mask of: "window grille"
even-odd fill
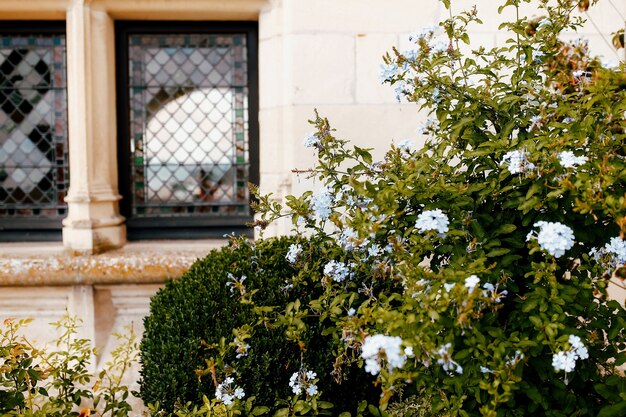
[[[119,164],[124,166],[119,173],[128,187],[122,191],[125,200],[123,214],[127,216],[131,239],[133,229],[161,228],[177,234],[175,227],[186,237],[191,227],[200,226],[205,234],[214,234],[216,225],[243,227],[245,222],[251,219],[248,182],[255,179],[256,154],[255,145],[256,105],[250,97],[255,84],[249,67],[254,64],[250,58],[255,39],[248,29],[218,27],[214,24],[193,24],[194,28],[177,31],[175,26],[168,33],[161,24],[157,32],[152,32],[144,23],[138,28],[118,32],[118,37],[122,37],[126,63],[122,79],[127,111],[121,136],[125,138]]]
[[[64,23],[4,22],[0,28],[0,240],[19,240],[60,239],[61,218],[66,216],[66,206],[64,199],[69,183],[67,117],[66,69]],[[37,32],[31,32],[24,28],[37,28]]]

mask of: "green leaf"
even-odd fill
[[[324,409],[329,409],[333,408],[333,404],[329,402],[323,401],[318,401],[317,403],[319,407],[319,408]]]
[[[378,408],[373,405],[369,404],[367,407],[368,410],[371,415],[375,417],[381,417]]]
[[[602,408],[596,417],[622,417],[626,415],[626,400],[613,405],[610,405]]]
[[[274,417],[288,417],[289,413],[289,409],[287,408],[284,408],[277,410],[274,415]]]
[[[270,411],[269,407],[261,406],[257,406],[253,408],[252,413],[253,416],[257,416],[266,414]]]
[[[493,250],[486,254],[487,257],[496,257],[504,255],[510,252],[510,249],[506,248],[501,248]]]
[[[496,235],[500,235],[509,234],[516,230],[517,226],[513,224],[504,224],[500,226],[495,230],[494,234]]]

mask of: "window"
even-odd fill
[[[118,74],[118,156],[120,191],[123,197],[120,208],[127,221],[129,239],[161,237],[201,237],[222,236],[225,232],[246,232],[245,223],[252,219],[248,182],[258,183],[258,135],[256,61],[256,23],[140,22],[117,22],[116,39]]]
[[[65,28],[65,22],[32,22],[2,22],[0,29],[0,240],[59,240],[61,236],[61,221],[67,210],[64,198],[69,183],[68,172],[68,157]]]

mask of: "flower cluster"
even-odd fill
[[[294,394],[299,395],[305,392],[308,398],[314,396],[318,393],[318,388],[316,384],[317,380],[316,377],[317,377],[316,373],[312,371],[308,371],[305,369],[301,369],[300,371],[293,373],[290,378],[289,385],[291,387]]]
[[[231,405],[235,399],[243,399],[245,395],[244,391],[241,387],[235,386],[233,377],[227,377],[222,383],[218,385],[215,394],[216,398],[221,401],[226,405]]]
[[[465,286],[468,290],[469,293],[472,293],[477,285],[480,283],[480,279],[475,275],[471,275],[465,279]]]
[[[577,156],[571,151],[564,151],[559,154],[559,161],[561,165],[565,168],[575,168],[580,165],[582,165],[587,161],[587,157],[583,156]]]
[[[448,218],[441,209],[436,209],[432,210],[427,210],[419,214],[415,224],[416,229],[421,233],[423,233],[432,230],[436,230],[440,234],[444,235],[448,232],[449,228],[449,222]]]
[[[442,365],[443,369],[448,372],[452,372],[453,371],[459,374],[463,374],[463,370],[462,366],[452,359],[452,356],[450,352],[452,346],[451,343],[447,343],[443,345],[433,353],[437,358],[437,364]]]
[[[494,285],[490,283],[485,283],[482,288],[484,289],[483,293],[483,297],[492,299],[496,303],[500,303],[503,296],[509,295],[507,290],[498,291],[498,284]]]
[[[398,72],[398,66],[395,64],[389,64],[387,65],[381,65],[380,68],[380,72],[379,76],[381,83],[388,82],[394,79]]]
[[[589,356],[588,351],[579,336],[574,335],[570,335],[568,340],[571,347],[567,350],[558,352],[553,355],[552,365],[556,372],[563,370],[567,373],[574,370],[577,359],[587,359]]]
[[[320,137],[314,134],[311,134],[305,138],[304,145],[306,147],[317,147],[320,143]]]
[[[601,249],[594,248],[590,251],[590,255],[594,257],[598,261],[603,261],[608,263],[609,267],[614,268],[626,263],[626,242],[620,237],[614,237]]]
[[[233,341],[233,343],[235,346],[236,355],[236,359],[240,359],[244,357],[248,356],[248,352],[251,346],[239,337],[235,337]]]
[[[507,166],[507,168],[511,174],[516,174],[525,172],[527,170],[531,170],[535,168],[534,164],[528,161],[529,152],[522,150],[514,150],[506,153],[503,157],[501,164]]]
[[[344,262],[332,260],[325,265],[324,270],[324,275],[331,277],[335,282],[342,282],[351,277],[350,268]]]
[[[326,220],[331,215],[333,200],[334,202],[332,191],[326,187],[322,187],[313,195],[311,205],[314,212],[316,216],[322,220]]]
[[[233,273],[228,273],[227,278],[228,276],[228,280],[226,285],[230,290],[231,294],[237,291],[241,294],[239,295],[244,295],[246,292],[244,281],[248,278],[244,275],[239,278],[234,277]]]
[[[400,368],[404,366],[406,359],[406,355],[401,348],[402,340],[399,336],[387,336],[380,334],[366,337],[362,346],[361,356],[365,361],[365,371],[373,375],[378,375],[381,370],[381,364],[382,360],[386,360],[389,370],[396,368]]]
[[[572,248],[574,244],[574,235],[572,229],[558,222],[553,222],[539,221],[534,224],[534,227],[539,227],[539,232],[535,237],[534,232],[530,232],[527,236],[527,240],[537,237],[536,238],[541,248],[557,258],[563,255],[568,250]]]
[[[296,262],[298,255],[302,252],[302,248],[301,245],[297,244],[291,244],[289,248],[288,252],[285,257],[288,262],[292,263],[292,264]]]

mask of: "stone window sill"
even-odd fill
[[[0,286],[70,285],[117,284],[144,284],[161,283],[168,278],[176,278],[182,275],[196,259],[204,257],[211,250],[226,245],[226,240],[140,241],[127,243],[123,248],[96,255],[80,256],[68,256],[60,242],[43,243],[0,243]]]

